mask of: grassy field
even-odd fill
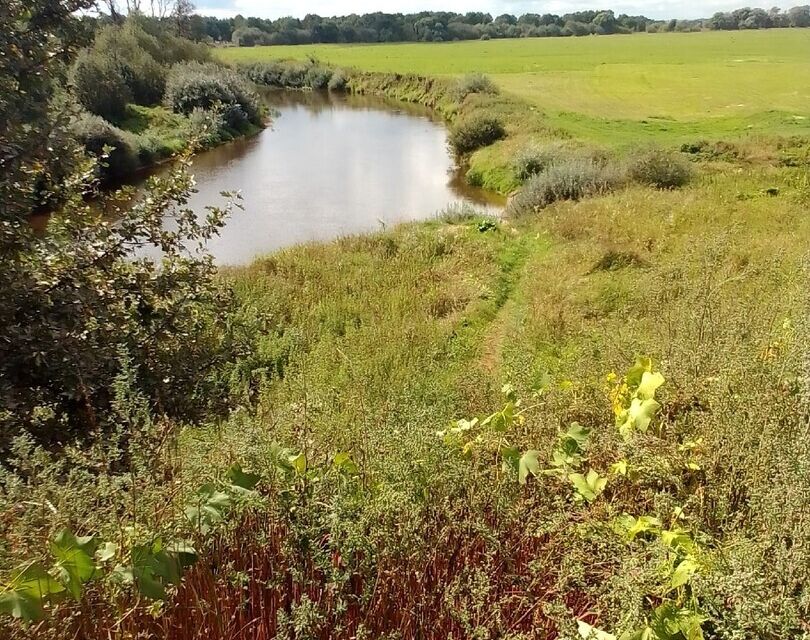
[[[125,599],[116,583],[111,596],[62,605],[34,630],[45,640],[170,637],[174,640],[511,639],[777,640],[805,637],[810,624],[810,437],[808,254],[810,191],[806,140],[760,150],[756,140],[653,156],[689,170],[675,189],[646,186],[628,164],[644,155],[605,153],[591,142],[553,139],[560,133],[509,93],[478,92],[453,99],[454,83],[357,73],[348,80],[352,89],[430,104],[457,121],[483,114],[501,118],[508,137],[471,155],[471,166],[504,192],[517,185],[511,162],[518,153],[537,144],[558,154],[536,177],[542,180],[564,165],[573,184],[590,173],[625,175],[603,190],[546,203],[542,211],[493,220],[467,210],[365,236],[294,247],[220,274],[238,303],[229,319],[253,346],[225,369],[233,411],[183,426],[139,487],[137,498],[117,488],[115,475],[83,491],[64,485],[42,459],[39,482],[10,482],[10,502],[33,505],[28,512],[7,508],[5,554],[45,545],[44,535],[76,522],[96,521],[99,539],[122,538],[122,521],[168,536],[187,536],[200,558],[160,606]],[[556,78],[560,111],[554,126],[580,121],[582,136],[622,147],[653,105],[679,119],[680,131],[720,139],[742,132],[732,123],[762,118],[764,134],[778,132],[766,109],[802,106],[792,93],[810,32],[775,32],[373,47],[318,47],[317,55],[332,62],[419,73],[490,70],[501,86],[543,105],[541,83]],[[661,65],[683,65],[673,77],[693,94],[693,106],[652,90],[623,108],[629,120],[608,120],[612,98],[588,96],[606,50],[625,71],[650,54],[652,46]],[[723,65],[742,70],[735,56],[759,57],[780,79],[777,106],[759,89],[751,111],[733,118],[696,114],[697,94],[716,88],[711,114],[741,95],[731,79],[713,83]],[[224,56],[307,55],[312,48],[222,51]],[[532,58],[560,48],[581,54],[545,59],[549,72],[527,70]],[[565,64],[581,74],[567,93],[559,89]],[[15,625],[3,637],[28,640],[32,627]],[[211,516],[210,531],[199,528],[204,507]],[[496,51],[499,55],[469,57],[463,51]],[[200,510],[188,525],[189,504]]]
[[[226,62],[248,62],[282,58],[304,59],[312,55],[325,62],[372,71],[422,74],[436,76],[481,72],[490,75],[504,90],[525,98],[543,110],[551,122],[581,137],[612,143],[642,138],[661,140],[684,140],[702,136],[716,138],[756,134],[806,134],[810,128],[810,29],[781,29],[758,31],[669,34],[640,34],[629,36],[506,40],[434,44],[332,45],[219,49],[217,54]]]

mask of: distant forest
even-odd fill
[[[526,14],[519,17],[507,14],[493,18],[491,14],[479,12],[460,14],[449,12],[424,12],[412,14],[395,14],[377,13],[328,18],[310,14],[302,19],[287,17],[275,20],[238,16],[226,19],[193,15],[187,24],[188,35],[195,40],[246,46],[330,43],[429,42],[530,37],[560,37],[619,34],[643,32],[685,32],[707,30],[732,30],[801,27],[810,27],[810,6],[797,6],[783,12],[779,9],[742,8],[729,12],[720,12],[707,19],[689,20],[655,20],[642,16],[616,15],[610,10],[580,11],[563,15],[545,14]]]

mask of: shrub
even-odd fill
[[[234,129],[242,129],[246,124],[261,125],[262,120],[260,99],[240,76],[213,64],[181,63],[171,69],[167,83],[165,102],[174,112],[189,115],[196,109],[221,111],[226,125]]]
[[[107,146],[112,148],[107,157],[101,161],[102,165],[99,169],[99,174],[102,179],[119,179],[129,174],[138,167],[138,157],[132,135],[120,130],[95,114],[84,114],[75,120],[71,126],[71,131],[76,140],[82,145],[87,152],[101,159]]]
[[[559,145],[551,145],[543,147],[534,147],[526,148],[517,153],[513,162],[513,169],[517,178],[522,182],[524,182],[547,169],[565,153]]]
[[[327,89],[331,80],[334,72],[328,68],[314,65],[309,67],[306,74],[306,83],[308,87],[318,90]]]
[[[483,74],[476,73],[466,75],[457,81],[454,92],[458,100],[462,100],[467,96],[474,93],[487,94],[499,94],[499,89],[489,77]]]
[[[635,181],[661,189],[671,189],[683,186],[692,178],[692,167],[682,158],[675,154],[660,150],[650,150],[631,159],[628,168],[628,176]]]
[[[285,69],[285,64],[278,62],[273,62],[269,63],[257,63],[242,67],[241,71],[245,77],[255,84],[278,87],[282,87],[283,76]]]
[[[138,104],[151,106],[159,103],[163,95],[166,80],[167,70],[161,63],[162,57],[161,44],[159,40],[143,31],[137,24],[128,21],[124,26],[106,26],[99,31],[92,49],[93,55],[105,61],[115,69],[129,88],[132,101]]]
[[[484,115],[479,115],[461,120],[451,129],[448,140],[453,151],[458,155],[463,155],[489,145],[505,137],[506,133],[500,121],[496,118]]]
[[[81,106],[91,113],[110,121],[117,121],[123,118],[126,112],[126,108],[132,97],[130,90],[124,79],[112,63],[91,51],[86,50],[79,53],[70,73],[70,83],[74,95]]]
[[[328,85],[328,89],[331,91],[346,91],[348,83],[348,78],[346,74],[343,70],[339,69],[333,73]]]
[[[559,164],[555,164],[530,179],[509,205],[508,212],[512,215],[523,215],[535,212],[559,200],[578,200],[584,197],[606,193],[612,190],[622,180],[614,170],[587,159],[569,159]]]

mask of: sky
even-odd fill
[[[378,11],[389,13],[410,13],[426,10],[459,12],[480,11],[490,12],[494,16],[506,13],[517,15],[525,13],[552,13],[559,14],[588,9],[613,9],[616,14],[625,13],[633,15],[642,14],[652,18],[673,18],[684,19],[708,17],[717,11],[724,11],[747,6],[761,6],[767,9],[774,3],[762,4],[749,0],[482,0],[253,0],[197,0],[197,14],[232,17],[238,14],[249,17],[276,18],[286,16],[302,17],[309,13],[327,16],[368,13]],[[804,4],[797,0],[792,4]]]

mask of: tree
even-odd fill
[[[810,5],[806,5],[802,6],[797,6],[788,10],[788,17],[789,23],[791,27],[810,27]]]
[[[67,123],[74,114],[68,102],[58,99],[64,72],[80,44],[75,35],[83,32],[76,12],[91,8],[87,0],[11,0],[0,6],[0,254],[3,267],[0,271],[0,452],[4,451],[15,436],[28,432],[40,442],[54,445],[118,428],[115,381],[125,369],[133,370],[137,379],[131,392],[147,400],[152,411],[168,416],[191,415],[217,396],[213,371],[233,355],[224,318],[230,295],[215,283],[211,257],[197,251],[222,226],[226,209],[214,209],[202,220],[185,206],[193,183],[186,170],[188,159],[181,161],[168,179],[149,181],[147,196],[131,207],[123,194],[111,194],[108,204],[115,212],[115,224],[100,218],[97,210],[86,203],[85,196],[95,191],[96,160],[84,157],[67,136]],[[27,220],[31,212],[46,204],[57,211],[44,234],[36,235]],[[160,257],[152,259],[134,252],[151,245]],[[163,227],[167,217],[174,219],[171,227]]]

